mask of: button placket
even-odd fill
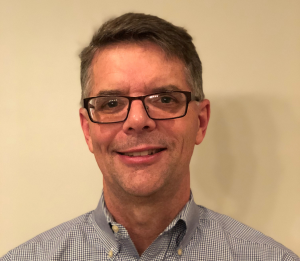
[[[111,249],[107,254],[107,259],[111,261],[113,261],[115,259],[118,252],[118,250],[113,248],[111,248]]]

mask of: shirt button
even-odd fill
[[[178,255],[181,256],[182,254],[182,249],[179,248],[177,251]]]
[[[114,225],[113,224],[112,229],[115,233],[118,233],[119,229],[118,226]]]
[[[108,254],[108,257],[111,258],[113,257],[113,250],[110,250]]]

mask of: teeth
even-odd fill
[[[135,152],[125,153],[123,155],[129,156],[133,157],[142,156],[152,155],[162,150],[158,149],[153,149],[151,150],[143,151],[139,152]]]

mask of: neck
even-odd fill
[[[103,191],[106,205],[109,211],[117,222],[126,228],[140,256],[172,221],[182,209],[188,201],[190,196],[190,190],[189,186],[182,186],[182,184],[178,187],[176,191],[165,191],[162,193],[157,192],[150,196],[142,197],[135,196],[124,193],[120,197],[120,191],[118,191],[118,195],[109,189],[104,184]]]

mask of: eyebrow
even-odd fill
[[[182,91],[181,89],[174,85],[165,85],[167,86],[163,86],[151,88],[151,93],[148,94],[150,94],[163,92],[178,91]],[[97,93],[96,96],[123,96],[127,94],[127,91],[125,94],[125,92],[118,89],[114,90],[102,90]]]
[[[152,87],[151,92],[156,93],[163,92],[178,91],[182,91],[181,89],[174,85],[165,85],[167,86],[162,86],[153,88]]]
[[[124,92],[123,92],[119,90],[103,90],[99,91],[96,95],[97,96],[119,96],[124,95]]]

